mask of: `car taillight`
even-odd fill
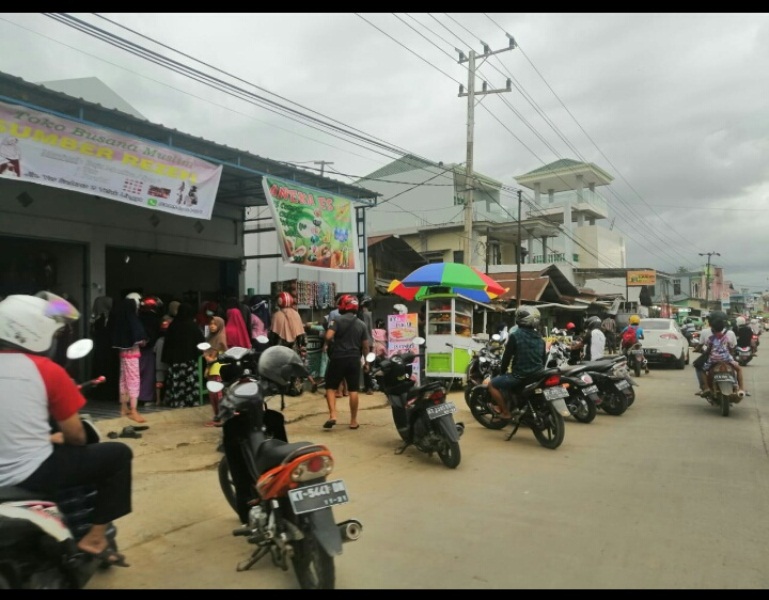
[[[560,376],[558,375],[551,375],[545,380],[543,385],[546,387],[549,387],[557,385],[560,383]]]

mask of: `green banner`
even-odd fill
[[[275,221],[278,240],[285,263],[292,266],[329,270],[361,271],[358,258],[357,237],[352,200],[298,185],[293,182],[263,175],[263,189]]]

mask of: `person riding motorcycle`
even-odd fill
[[[488,390],[498,409],[498,414],[501,419],[508,419],[513,418],[505,403],[502,391],[507,390],[513,393],[522,388],[526,377],[543,369],[546,362],[546,346],[544,340],[537,330],[541,318],[539,310],[532,306],[519,306],[515,314],[515,322],[517,326],[510,334],[501,361],[501,375],[492,378],[488,386]],[[508,372],[512,361],[512,370]]]
[[[703,396],[709,393],[712,382],[711,366],[718,362],[726,362],[731,364],[737,374],[738,386],[738,395],[741,397],[745,395],[742,370],[738,363],[733,357],[732,351],[736,345],[737,341],[733,331],[727,328],[727,315],[721,311],[715,311],[709,314],[709,321],[712,333],[703,343],[703,354],[707,357],[698,376],[701,388],[699,395]]]
[[[33,492],[53,496],[68,488],[87,485],[95,488],[91,528],[76,544],[83,553],[114,566],[129,566],[124,556],[111,548],[106,533],[111,522],[131,512],[132,449],[122,442],[87,443],[87,433],[78,411],[85,406],[86,400],[67,372],[50,358],[56,352],[57,336],[65,326],[79,319],[79,312],[67,300],[48,292],[41,292],[36,295],[10,295],[0,302],[0,486],[18,486]],[[51,433],[51,421],[56,423],[58,431]]]
[[[586,339],[584,357],[590,361],[595,361],[603,358],[606,347],[606,337],[601,328],[601,319],[597,316],[590,316],[585,323],[587,332],[585,338]]]
[[[741,316],[736,318],[736,327],[733,329],[736,336],[737,346],[742,348],[751,347],[753,335],[753,331],[747,323],[745,318]]]

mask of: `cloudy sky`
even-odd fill
[[[467,85],[467,63],[459,64],[457,49],[482,53],[484,43],[493,51],[509,48],[509,33],[518,46],[479,61],[478,80],[497,90],[512,79],[512,92],[482,96],[475,109],[473,169],[516,189],[515,177],[565,157],[594,163],[615,177],[611,185],[600,190],[609,202],[613,227],[624,235],[628,246],[628,266],[666,271],[703,266],[709,251],[737,289],[769,290],[769,104],[769,14],[454,13],[170,14],[68,13],[66,20],[35,13],[0,14],[0,71],[37,83],[71,78],[98,77],[152,122],[265,157],[317,170],[325,160],[325,174],[349,182],[372,172],[405,152],[447,163],[465,163],[467,145],[467,98],[458,96],[459,84]],[[136,55],[142,48],[222,81],[217,89]],[[512,191],[505,201],[516,203]]]

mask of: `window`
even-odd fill
[[[488,263],[492,265],[498,265],[502,264],[501,257],[501,247],[499,241],[493,241],[489,242],[488,249],[489,250]]]
[[[681,283],[680,279],[674,279],[673,282],[673,295],[677,295],[681,294]]]
[[[464,251],[460,250],[458,251],[454,251],[453,254],[453,262],[458,263],[464,263]]]

